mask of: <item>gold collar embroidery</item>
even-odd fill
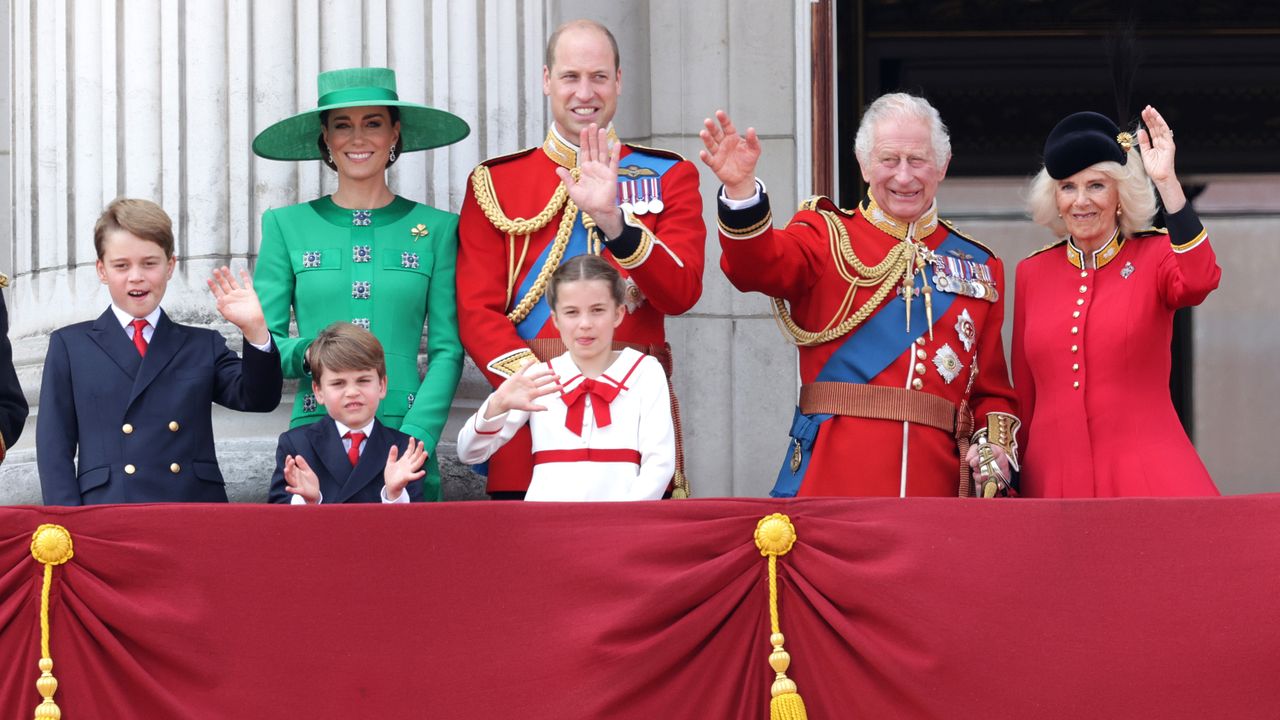
[[[1117,257],[1124,243],[1124,239],[1117,228],[1110,240],[1092,253],[1093,267],[1100,270]],[[1069,237],[1065,247],[1068,260],[1078,269],[1085,269],[1085,253],[1075,246],[1074,239]]]
[[[915,223],[904,223],[892,217],[879,207],[872,195],[868,192],[866,200],[858,207],[859,211],[866,220],[882,231],[899,240],[906,240],[910,233],[913,240],[920,240],[929,236],[936,230],[938,223],[936,198],[927,211]]]
[[[577,167],[577,155],[578,147],[564,139],[553,125],[550,129],[543,144],[542,148],[548,157],[561,166],[570,169]],[[612,124],[607,128],[607,134],[610,146],[620,141]]]

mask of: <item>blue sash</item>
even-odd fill
[[[623,183],[632,179],[624,170],[634,168],[650,171],[660,177],[677,164],[678,160],[648,154],[633,149],[620,161],[619,178]],[[550,317],[551,311],[544,295],[534,306],[525,318],[514,326],[519,336],[526,341],[536,337]],[[527,295],[547,261],[554,243],[549,243],[534,261],[530,269],[514,294],[512,303],[516,303]],[[580,213],[576,219],[563,255],[562,261],[588,252],[587,232]]]
[[[911,317],[912,332],[906,332],[905,298],[897,294],[847,337],[827,361],[814,381],[866,384],[876,377],[913,346],[915,339],[928,332],[927,318],[923,298],[913,298]],[[796,407],[790,432],[791,442],[770,495],[774,497],[795,497],[803,480],[821,424],[831,418],[831,414],[804,414]],[[985,264],[990,258],[990,254],[951,232],[934,252],[942,254],[958,248],[969,254],[974,262]],[[932,289],[932,304],[935,318],[942,318],[958,296],[937,290],[931,267],[927,265],[922,273]],[[793,473],[791,463],[797,442],[801,451],[801,463]]]

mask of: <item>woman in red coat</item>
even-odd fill
[[[1169,395],[1170,347],[1174,310],[1199,304],[1218,286],[1221,272],[1202,225],[1184,195],[1174,172],[1174,133],[1154,107],[1142,111],[1145,128],[1138,131],[1137,145],[1110,120],[1096,113],[1073,113],[1057,125],[1046,140],[1044,167],[1031,183],[1028,202],[1033,219],[1064,239],[1027,258],[1017,266],[1012,351],[1013,378],[1024,420],[1019,440],[1023,448],[1021,492],[1030,497],[1092,497],[1218,495],[1218,491],[1177,418]],[[1157,190],[1165,210],[1168,230],[1146,230],[1155,212]]]

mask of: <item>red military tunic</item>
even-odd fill
[[[529,294],[520,289],[544,269],[554,270],[555,265],[537,260],[555,240],[565,214],[564,206],[552,201],[562,184],[554,169],[576,167],[576,147],[563,140],[553,128],[543,146],[487,161],[473,172],[461,212],[457,277],[460,335],[465,350],[495,388],[532,353],[509,316]],[[613,340],[642,346],[656,355],[665,343],[664,317],[687,312],[701,296],[706,231],[702,216],[697,170],[692,163],[671,152],[623,145],[619,173],[620,194],[625,201],[644,182],[643,191],[660,194],[660,212],[626,213],[627,228],[621,237],[595,249],[616,265],[628,283],[628,311]],[[532,474],[530,436],[526,427],[488,461],[488,491],[526,491]],[[535,338],[560,339],[549,317],[536,330]],[[514,226],[519,219],[535,219],[523,227]],[[661,172],[647,169],[656,158]],[[495,225],[494,218],[507,227],[510,233]]]
[[[871,199],[855,212],[837,210],[826,198],[807,204],[784,229],[773,229],[766,200],[753,207],[735,211],[720,202],[722,268],[732,283],[741,291],[755,291],[788,301],[795,324],[808,332],[836,325],[866,305],[886,282],[891,290],[850,334],[799,350],[801,382],[806,386],[818,380],[829,360],[844,342],[864,342],[856,333],[882,311],[895,313],[879,320],[891,321],[897,350],[888,355],[888,365],[863,384],[938,396],[957,406],[966,403],[983,428],[989,413],[1001,413],[1016,427],[1014,394],[1009,384],[1000,331],[1003,318],[1003,268],[991,252],[971,240],[954,234],[931,213],[910,229],[883,214]],[[956,496],[960,485],[961,463],[955,433],[917,422],[835,414],[819,426],[797,495],[920,496]],[[991,280],[986,299],[956,294],[946,311],[933,316],[932,334],[921,322],[906,330],[906,313],[891,303],[902,282],[901,275],[874,286],[856,287],[848,304],[852,267],[841,255],[840,241],[818,209],[826,209],[848,232],[848,248],[868,267],[882,262],[909,231],[930,251],[936,251],[948,237],[957,262],[970,252],[989,258],[981,275]],[[785,461],[775,494],[781,494],[787,469]],[[941,305],[941,293],[934,289],[934,302]],[[924,296],[916,296],[912,303],[924,304]]]
[[[1190,207],[1168,218],[1172,237],[1156,230],[1124,241],[1118,237],[1093,253],[1095,269],[1084,268],[1083,254],[1067,239],[1027,258],[1018,265],[1012,348],[1013,374],[1024,418],[1020,441],[1024,454],[1021,484],[1023,495],[1039,497],[1089,497],[1213,495],[1219,494],[1175,414],[1169,391],[1173,311],[1198,304],[1218,285],[1221,275],[1213,249]]]

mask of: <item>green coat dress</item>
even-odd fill
[[[458,337],[455,285],[458,216],[399,197],[383,208],[360,212],[341,208],[328,196],[310,202],[264,212],[262,220],[262,240],[254,280],[272,337],[278,347],[285,377],[302,379],[292,413],[290,428],[314,422],[327,414],[316,402],[303,359],[312,340],[325,326],[340,320],[364,326],[380,340],[386,353],[388,389],[376,415],[382,423],[421,440],[430,451],[423,493],[427,499],[440,499],[440,477],[435,452],[461,372],[462,352]],[[427,362],[425,377],[420,377],[417,357],[426,320]],[[291,307],[296,318],[299,337],[289,337]]]

